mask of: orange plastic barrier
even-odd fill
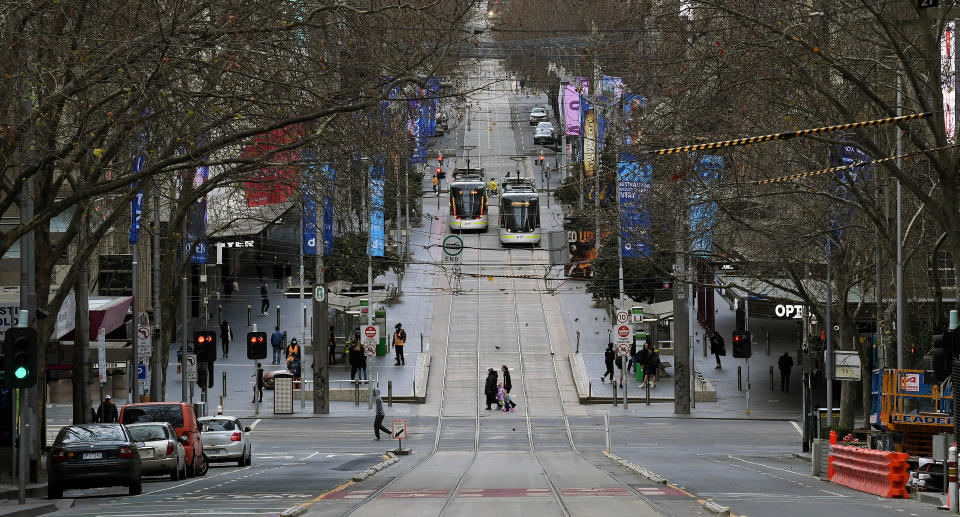
[[[910,498],[905,487],[908,477],[906,464],[909,454],[867,449],[854,446],[832,445],[828,466],[828,477],[830,481],[861,491],[889,498]]]

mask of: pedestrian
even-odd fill
[[[646,383],[646,365],[652,352],[652,348],[649,340],[644,343],[644,347],[636,354],[636,367],[639,368],[639,372],[638,379],[642,381],[639,387],[643,387]]]
[[[117,421],[118,412],[116,406],[113,402],[111,395],[107,394],[97,411],[97,420],[102,423],[116,423]]]
[[[618,373],[618,375],[616,379],[612,377],[611,378],[614,382],[618,382],[619,379],[619,384],[622,389],[623,385],[622,381],[623,377],[623,371],[624,363],[622,355],[617,354],[615,358],[615,363]]]
[[[791,370],[794,363],[788,352],[786,352],[778,359],[778,365],[781,377],[781,391],[787,393],[789,392],[789,383]]]
[[[633,369],[635,372],[636,365],[635,358],[637,354],[637,347],[636,336],[634,336],[632,340],[630,349],[629,358],[626,371],[629,372]]]
[[[715,355],[716,363],[715,369],[721,369],[721,362],[720,357],[725,355],[725,343],[721,335],[715,330],[714,330],[710,337],[710,350],[711,354]]]
[[[350,349],[349,358],[351,369],[351,380],[364,380],[367,378],[366,371],[366,366],[367,360],[360,342],[359,341],[355,341]]]
[[[405,361],[403,351],[406,339],[406,335],[405,331],[402,327],[401,323],[398,322],[395,327],[395,331],[393,335],[393,345],[395,350],[396,358],[395,366],[400,366],[405,365]]]
[[[284,265],[283,272],[287,287],[292,287],[293,283],[292,266],[289,260]]]
[[[656,384],[658,371],[661,362],[658,354],[655,349],[651,348],[648,354],[644,367],[645,379],[645,383],[648,383],[651,389],[655,388]]]
[[[273,277],[275,282],[276,288],[278,292],[282,292],[282,288],[283,266],[279,261],[278,257],[274,256],[272,269]]]
[[[275,330],[271,335],[272,357],[272,364],[279,365],[282,357],[284,339],[284,335],[276,325]]]
[[[486,399],[486,410],[491,410],[491,404],[497,402],[496,398],[497,396],[497,374],[494,368],[489,368],[485,384],[484,392]],[[497,408],[501,410],[501,407]]]
[[[234,282],[233,282],[232,278],[228,276],[223,276],[223,291],[225,299],[229,301],[234,290],[233,287]]]
[[[376,414],[374,424],[375,440],[380,440],[380,431],[386,432],[388,436],[392,436],[392,432],[383,426],[382,423],[385,417],[385,413],[381,393],[379,388],[375,388],[374,393],[376,405]]]
[[[329,364],[336,364],[336,344],[334,332],[334,326],[330,325],[328,333],[328,341],[329,353],[328,360]]]
[[[301,350],[296,338],[292,338],[289,344],[286,348],[286,359],[287,369],[293,374],[294,378],[300,378],[301,354]]]
[[[227,359],[229,350],[229,345],[233,338],[232,331],[229,325],[227,320],[223,320],[220,325],[221,344],[222,352],[222,357]]]
[[[259,395],[259,400],[262,404],[263,394],[263,377],[264,373],[262,365],[259,361],[256,364],[257,369],[255,375],[254,373],[255,379],[254,390],[252,403],[256,403]]]
[[[511,410],[509,402],[509,396],[504,388],[502,383],[499,383],[497,389],[497,396],[498,410],[502,410],[503,412],[507,412]]]
[[[511,400],[513,399],[509,397],[512,387],[512,382],[508,367],[504,364],[501,369],[503,373],[503,386],[507,394],[509,402],[511,407],[516,407],[516,403]]]
[[[601,378],[601,382],[604,382],[605,377],[609,375],[612,382],[614,373],[613,370],[615,358],[616,354],[613,348],[613,343],[608,343],[608,346],[604,353],[604,360],[606,369],[604,373]]]
[[[261,301],[261,316],[267,316],[270,304],[268,296],[268,292],[267,283],[263,282],[260,289]]]
[[[502,402],[504,407],[503,408],[503,412],[514,412],[516,405],[513,401],[509,393],[504,390],[503,398]]]

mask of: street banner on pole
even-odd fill
[[[100,327],[97,334],[98,348],[98,375],[100,384],[105,384],[107,381],[106,346],[105,339],[105,328]]]
[[[385,176],[383,163],[379,157],[374,157],[373,162],[370,166],[370,231],[368,249],[369,256],[380,257],[384,256],[385,245],[384,224],[384,188]]]

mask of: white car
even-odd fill
[[[537,126],[534,137],[534,145],[548,145],[553,143],[555,139],[554,130],[552,124],[549,122],[540,122]]]
[[[547,111],[541,107],[535,107],[530,111],[529,120],[530,125],[536,125],[541,122],[547,121],[548,117]]]
[[[203,417],[197,420],[202,433],[203,451],[209,462],[216,462],[237,461],[238,466],[246,466],[252,464],[252,444],[248,436],[251,428],[242,425],[239,419],[233,416],[217,416]]]
[[[175,481],[187,478],[187,470],[185,449],[178,439],[175,429],[168,422],[151,422],[126,425],[132,439],[137,445],[141,460],[141,470],[144,475],[169,474],[170,480]]]

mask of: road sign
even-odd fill
[[[184,380],[187,382],[197,382],[197,356],[194,354],[186,354],[184,357],[185,368],[184,371]]]
[[[376,345],[374,344],[366,344],[363,348],[364,355],[367,357],[372,357],[376,355]]]
[[[315,301],[320,302],[322,302],[325,296],[325,288],[322,286],[316,286],[314,289],[314,297]]]
[[[105,328],[100,327],[97,334],[98,344],[98,372],[100,384],[105,384],[107,381],[106,347],[105,338]]]
[[[148,377],[148,370],[147,365],[141,364],[137,364],[137,380],[146,380]]]
[[[624,324],[617,325],[614,327],[615,339],[615,344],[618,346],[625,344],[628,346],[631,344],[633,332],[632,325],[624,323]]]
[[[629,312],[626,310],[617,310],[616,312],[615,321],[617,325],[621,325],[627,323],[629,318]]]
[[[149,358],[152,354],[152,349],[150,335],[150,326],[138,326],[137,331],[137,336],[138,356],[142,358]]]
[[[461,260],[461,256],[463,249],[463,241],[458,235],[449,235],[444,240],[442,245],[443,249],[443,262],[452,262],[459,263]]]
[[[617,352],[619,356],[623,357],[627,357],[629,354],[629,345],[625,344],[619,344],[617,347]]]
[[[392,420],[392,426],[393,430],[392,435],[393,439],[399,439],[397,440],[407,439],[406,420]]]
[[[364,344],[376,345],[379,341],[379,329],[374,325],[368,325],[363,328]]]

